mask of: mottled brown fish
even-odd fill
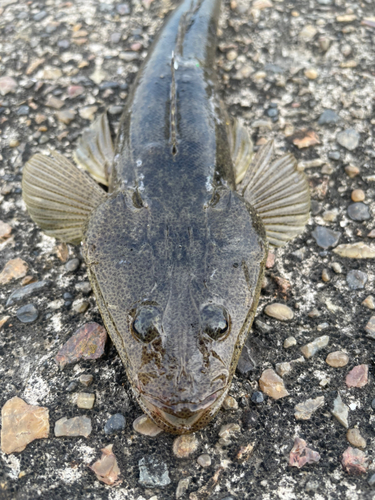
[[[272,162],[273,142],[266,143],[252,160],[252,143],[247,131],[237,120],[229,120],[216,94],[214,66],[215,42],[220,0],[185,0],[171,15],[140,70],[132,92],[127,101],[114,148],[105,114],[84,134],[75,155],[77,163],[108,188],[108,192],[58,153],[51,153],[51,157],[36,154],[25,166],[23,177],[23,196],[32,219],[49,235],[74,244],[82,243],[89,276],[104,323],[120,355],[140,406],[161,428],[173,433],[187,433],[203,427],[218,411],[228,391],[241,351],[250,329],[257,306],[269,243],[280,246],[302,232],[308,217],[310,201],[308,186],[304,174],[297,171],[295,159],[289,153]]]

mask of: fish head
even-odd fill
[[[111,196],[94,212],[89,221],[84,242],[84,253],[90,278],[105,325],[123,361],[134,392],[141,407],[162,429],[175,434],[188,433],[204,427],[220,408],[227,394],[244,343],[250,329],[258,301],[267,252],[267,245],[264,228],[258,216],[241,197],[228,189],[217,190],[208,205],[189,210],[183,210],[175,217],[158,205],[142,206],[128,195],[120,192]]]

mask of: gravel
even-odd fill
[[[371,3],[316,0],[311,2],[226,1],[220,20],[217,76],[220,94],[230,114],[243,119],[246,125],[261,124],[250,130],[255,146],[274,137],[278,153],[293,152],[309,179],[314,207],[304,233],[290,244],[275,252],[275,264],[266,271],[267,284],[263,289],[255,318],[269,328],[253,327],[247,353],[251,368],[234,376],[230,394],[238,403],[238,409],[220,410],[214,420],[198,434],[199,449],[187,458],[178,458],[171,452],[175,437],[146,425],[146,433],[135,432],[131,424],[142,413],[132,394],[124,368],[113,345],[108,344],[102,357],[95,360],[83,358],[61,370],[53,359],[61,348],[85,322],[103,323],[89,287],[76,287],[88,281],[80,247],[69,246],[68,262],[59,259],[55,240],[42,234],[26,214],[21,197],[22,167],[32,154],[55,149],[70,158],[84,127],[104,109],[111,108],[110,125],[116,130],[122,108],[139,67],[162,24],[168,4],[159,0],[119,3],[41,1],[37,3],[7,2],[0,5],[0,174],[3,181],[0,194],[0,218],[9,229],[0,235],[0,270],[13,258],[22,258],[28,265],[28,275],[37,282],[22,286],[22,277],[0,286],[0,406],[16,395],[49,411],[50,437],[33,441],[18,455],[1,455],[0,478],[4,499],[91,498],[97,500],[175,498],[180,480],[190,477],[184,498],[204,498],[201,488],[212,487],[205,497],[213,500],[234,499],[351,498],[355,500],[371,498],[372,472],[354,477],[340,462],[347,446],[346,429],[331,414],[339,390],[342,422],[358,429],[368,444],[368,457],[372,456],[375,436],[373,401],[373,364],[375,316],[362,302],[373,292],[373,240],[367,236],[374,228],[374,117],[373,40],[375,31],[368,19],[374,15]],[[284,380],[289,396],[276,401],[269,397],[260,405],[251,400],[263,372],[287,361],[294,367]],[[99,482],[86,465],[94,463],[110,439],[124,483],[111,487]],[[95,379],[90,387],[97,397],[93,409],[80,409],[71,401],[81,373],[92,373]],[[310,449],[320,454],[320,462],[297,468],[287,465],[295,436],[305,440]],[[316,339],[323,323],[330,345],[302,363],[291,363],[301,355],[298,349]],[[295,405],[324,396],[325,404],[307,420],[295,421]],[[351,368],[365,364],[370,367],[367,385],[348,388],[344,381]],[[283,303],[295,316],[286,322],[269,317],[263,312],[266,304]],[[358,189],[367,194],[361,219],[351,218],[351,193]],[[119,413],[126,415],[125,429],[106,436],[104,428],[110,416]],[[364,289],[349,290],[345,277],[354,269],[368,276]],[[21,323],[16,316],[18,309],[32,303],[40,313],[34,323]],[[349,365],[336,368],[325,363],[328,353],[341,350],[349,356]],[[300,149],[293,143],[293,133],[311,129],[314,144]],[[65,433],[73,418],[83,419],[70,428],[87,436],[55,437],[53,430],[57,420]],[[241,428],[227,440],[218,436],[222,426],[235,423]],[[236,460],[239,449],[255,442],[253,453],[242,464]],[[75,313],[70,305],[83,296],[91,306],[83,313]],[[322,271],[337,262],[341,273],[330,272],[330,281],[321,281]],[[290,290],[282,290],[273,277],[289,280]],[[67,302],[57,309],[49,309],[49,304],[63,299]],[[204,453],[210,457],[203,468],[196,459]],[[307,315],[315,308],[321,317]],[[322,215],[335,211],[336,218]],[[340,242],[337,254],[331,250]]]

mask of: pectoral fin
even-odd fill
[[[261,148],[255,156],[237,190],[257,211],[265,225],[268,241],[275,246],[282,246],[302,232],[309,217],[310,203],[310,196],[308,184],[305,174],[297,170],[297,164],[295,158],[289,153],[271,162],[274,151],[274,144],[272,140]]]
[[[34,155],[24,167],[22,182],[23,198],[31,217],[43,230],[46,234],[66,242],[77,244],[82,240],[87,221],[92,211],[104,200],[107,195],[88,175],[81,171],[64,157],[56,152],[52,152],[50,157],[39,154]]]
[[[253,143],[247,128],[243,126],[243,124],[238,118],[227,118],[227,131],[234,170],[236,184],[240,183],[249,167],[253,157]]]
[[[110,170],[112,166],[114,154],[114,149],[107,117],[107,113],[102,113],[91,126],[84,131],[78,143],[78,147],[74,153],[74,158],[78,165],[90,173],[96,181],[104,185],[108,185]]]

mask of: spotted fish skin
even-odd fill
[[[91,215],[84,243],[84,250],[91,280],[105,324],[120,354],[140,405],[163,429],[175,433],[190,432],[204,426],[220,407],[227,392],[244,342],[250,328],[258,299],[267,250],[264,227],[256,212],[236,193],[233,167],[227,135],[225,117],[216,94],[213,66],[219,2],[211,0],[193,3],[189,0],[182,3],[169,19],[139,74],[132,93],[123,114],[117,139],[112,175],[109,184],[112,195]],[[160,311],[160,334],[150,343],[141,342],[135,337],[132,325],[137,312],[144,305],[152,305]],[[225,309],[228,316],[228,330],[222,339],[214,340],[206,333],[202,313],[209,305]]]
[[[310,198],[307,180],[290,153],[273,160],[274,142],[268,142],[253,156],[250,135],[238,120],[229,119],[217,96],[214,70],[215,42],[220,4],[220,0],[184,0],[169,18],[140,70],[124,109],[114,148],[106,114],[101,115],[83,134],[74,155],[75,161],[91,174],[91,178],[56,151],[47,156],[36,154],[25,164],[22,182],[23,198],[32,219],[49,235],[73,244],[82,243],[88,274],[105,326],[121,357],[134,393],[142,409],[164,430],[177,434],[192,432],[205,426],[220,408],[228,392],[238,360],[256,312],[269,244],[282,246],[302,232],[309,217]],[[93,179],[109,187],[107,193]]]

